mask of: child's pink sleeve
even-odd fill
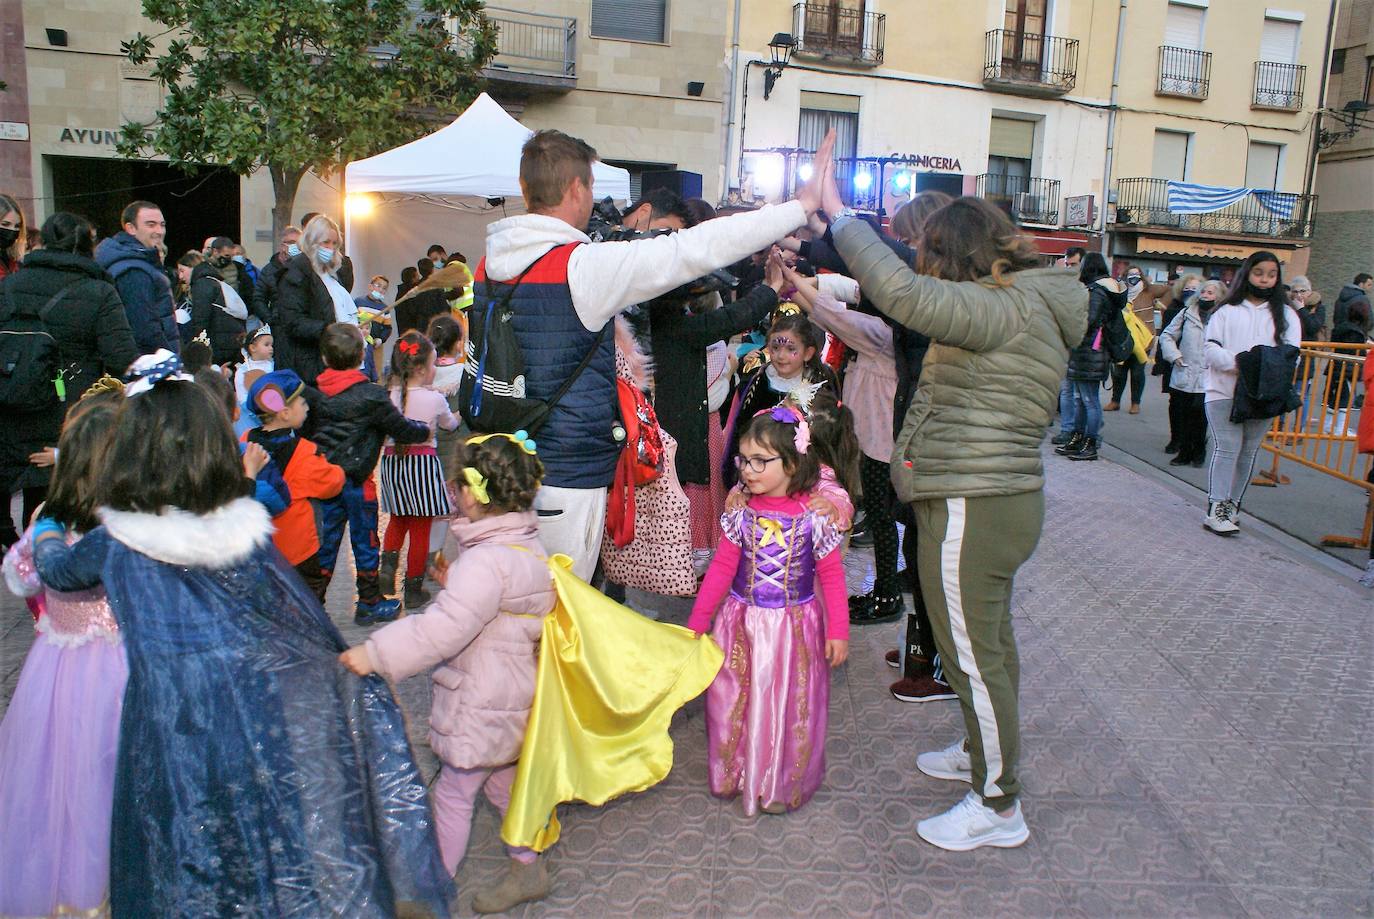
[[[848,593],[841,553],[837,551],[831,551],[817,561],[817,578],[825,604],[827,616],[826,638],[833,640],[849,640],[849,624]]]
[[[822,464],[820,478],[813,492],[827,499],[836,506],[837,516],[833,522],[836,528],[842,532],[847,532],[852,524],[854,509],[851,498],[847,492],[838,482],[834,472],[829,466]]]
[[[456,430],[460,424],[460,418],[456,413],[452,412],[446,399],[441,396],[437,406],[436,422],[438,426],[448,431]]]
[[[707,571],[687,623],[687,627],[698,634],[707,632],[710,628],[713,617],[726,595],[736,572],[741,556],[740,546],[728,539],[721,539]]]

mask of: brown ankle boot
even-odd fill
[[[1120,407],[1120,404],[1114,400],[1107,403],[1102,410],[1106,412],[1111,412],[1118,411]]]
[[[474,897],[472,905],[475,912],[482,914],[503,913],[522,903],[540,900],[547,896],[551,886],[544,860],[540,859],[528,864],[512,858],[509,863],[509,872],[497,885],[478,891]]]

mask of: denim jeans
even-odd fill
[[[1103,417],[1100,401],[1101,388],[1099,381],[1073,381],[1074,397],[1074,422],[1071,433],[1081,433],[1090,438],[1097,439],[1100,433]]]
[[[1076,432],[1076,399],[1074,389],[1074,382],[1066,378],[1061,383],[1058,399],[1058,403],[1060,418],[1060,434],[1070,434]]]
[[[331,577],[341,546],[346,523],[348,529],[361,601],[370,603],[380,599],[376,584],[376,573],[379,566],[378,519],[378,506],[374,480],[370,478],[360,483],[346,479],[341,493],[334,498],[318,502],[320,551],[317,557],[321,570]]]

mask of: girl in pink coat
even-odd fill
[[[555,593],[532,506],[544,470],[525,432],[491,435],[469,440],[457,489],[460,515],[451,527],[461,552],[445,578],[445,588],[422,616],[410,616],[383,627],[341,656],[342,663],[359,676],[376,672],[394,682],[435,667],[430,730],[431,746],[444,765],[432,789],[436,826],[445,867],[455,873],[465,853],[476,796],[481,789],[505,815],[535,691],[537,657],[543,619],[555,607]],[[472,905],[479,912],[503,912],[516,904],[546,897],[550,884],[544,864],[531,849],[510,849],[511,873],[495,887],[478,893]]]

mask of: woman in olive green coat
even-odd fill
[[[1018,657],[1009,613],[1013,576],[1035,549],[1044,519],[1042,440],[1053,418],[1070,348],[1082,341],[1087,325],[1088,294],[1070,269],[1045,269],[1033,244],[997,209],[981,199],[961,198],[932,214],[925,227],[915,273],[844,207],[833,181],[833,166],[817,162],[823,206],[830,215],[835,246],[870,299],[885,315],[933,340],[891,461],[898,497],[912,504],[918,523],[918,568],[945,674],[962,705],[968,738],[918,758],[918,767],[929,775],[971,783],[972,792],[948,812],[920,822],[917,833],[928,842],[952,850],[1021,845],[1029,836],[1019,805]]]

